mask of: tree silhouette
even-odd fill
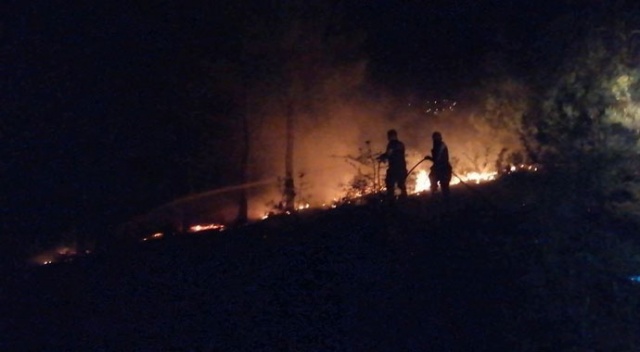
[[[628,21],[619,19],[613,23],[594,28],[584,39],[575,43],[560,71],[555,82],[542,97],[539,109],[528,122],[540,147],[539,153],[547,162],[571,171],[581,189],[575,191],[591,195],[591,201],[603,206],[613,206],[617,208],[624,203],[628,209],[631,201],[639,196],[640,185],[637,171],[640,164],[638,156],[640,136],[640,83],[638,40],[640,32],[634,29]]]

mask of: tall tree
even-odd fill
[[[596,204],[630,208],[630,202],[640,197],[640,175],[636,172],[640,166],[639,154],[640,150],[640,83],[638,33],[633,23],[623,18],[592,29],[587,37],[574,44],[571,54],[561,68],[556,82],[544,95],[539,110],[529,122],[540,146],[540,154],[547,162],[573,171],[573,175],[580,176],[574,181],[581,187],[575,192],[589,195]],[[640,208],[633,211],[640,215]]]
[[[329,3],[291,0],[283,4],[283,13],[287,21],[281,39],[277,56],[281,61],[281,79],[286,88],[282,93],[283,110],[286,130],[284,192],[282,205],[285,210],[295,210],[296,188],[294,180],[295,166],[295,144],[298,119],[303,115],[314,117],[320,113],[331,96],[339,96],[342,91],[353,87],[354,82],[339,76],[343,75],[346,66],[357,71],[362,70],[361,57],[358,53],[363,37],[345,27],[344,19],[338,14],[342,12],[338,5]],[[334,85],[339,81],[340,85]]]
[[[323,48],[324,44],[323,39],[326,28],[326,8],[317,9],[304,3],[292,2],[289,8],[293,19],[282,41],[282,53],[285,57],[284,76],[288,89],[285,93],[286,145],[285,150],[284,202],[283,207],[285,211],[293,211],[295,207],[294,157],[296,122],[297,115],[306,112],[310,106],[311,94],[314,85],[318,83],[324,63]],[[310,15],[314,12],[319,15],[313,22]]]
[[[514,162],[528,153],[528,146],[525,127],[523,121],[531,106],[533,94],[531,90],[525,83],[512,77],[503,76],[498,78],[493,78],[485,82],[482,86],[482,91],[480,97],[480,108],[477,114],[473,115],[471,121],[475,128],[483,135],[490,135],[495,144],[496,160],[497,169],[504,167],[503,163]]]
[[[205,88],[207,97],[229,107],[222,112],[235,127],[234,138],[235,156],[234,165],[238,168],[241,182],[249,182],[250,161],[254,152],[250,146],[267,112],[280,114],[285,129],[283,210],[294,210],[296,201],[295,164],[296,132],[300,131],[299,120],[302,116],[313,118],[321,113],[329,95],[334,96],[342,94],[361,81],[341,79],[346,69],[364,70],[358,51],[363,38],[344,28],[339,9],[328,3],[312,3],[296,0],[277,3],[277,10],[261,3],[246,3],[239,5],[242,11],[231,11],[237,15],[238,32],[235,51],[230,55],[207,60],[208,83]],[[240,191],[238,221],[246,220],[248,207],[246,191]]]

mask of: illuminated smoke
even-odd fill
[[[383,152],[387,143],[386,131],[393,128],[398,131],[399,139],[405,143],[407,164],[410,168],[431,153],[431,134],[435,131],[441,132],[448,147],[454,172],[473,183],[496,175],[496,161],[503,150],[515,151],[521,148],[517,133],[497,130],[474,119],[479,109],[474,101],[458,97],[434,97],[416,92],[409,94],[396,94],[372,83],[367,74],[367,60],[346,62],[331,55],[330,48],[319,47],[312,50],[314,56],[301,55],[306,61],[310,56],[314,62],[288,63],[302,72],[313,72],[310,78],[290,73],[283,75],[294,77],[302,88],[293,94],[284,93],[295,89],[286,86],[290,83],[286,78],[271,85],[267,82],[259,82],[247,88],[244,113],[248,115],[250,138],[249,170],[246,182],[251,183],[263,180],[274,180],[248,190],[250,219],[259,219],[274,209],[282,199],[282,181],[284,176],[286,139],[285,122],[290,107],[294,106],[295,136],[293,161],[297,208],[330,206],[343,197],[357,175],[369,175],[375,171],[368,166],[348,163],[348,157],[359,156],[361,148],[370,147],[373,153]],[[212,192],[205,197],[195,197],[192,202],[163,208],[144,219],[148,222],[168,222],[183,231],[198,224],[231,222],[237,214],[240,188],[219,193]],[[429,189],[428,171],[431,163],[425,162],[407,179],[409,189],[421,193]],[[382,166],[380,179],[384,179],[386,166]],[[154,233],[157,229],[145,228],[144,233]],[[230,137],[227,144],[233,145],[235,140]],[[232,187],[245,181],[238,180]],[[322,40],[322,35],[313,40]],[[228,161],[239,164],[239,160]]]
[[[449,149],[454,171],[470,182],[478,182],[495,178],[497,173],[496,162],[499,153],[504,147],[512,150],[518,148],[517,136],[506,144],[504,140],[495,138],[495,133],[478,131],[470,121],[474,109],[459,109],[461,103],[455,102],[457,108],[443,109],[435,116],[403,103],[397,98],[368,99],[355,91],[356,99],[342,100],[327,98],[322,111],[314,116],[309,114],[297,116],[296,147],[294,156],[296,175],[303,175],[295,180],[300,201],[315,206],[329,203],[345,194],[345,188],[358,172],[373,173],[367,166],[355,167],[346,162],[345,156],[358,154],[358,148],[365,148],[365,142],[369,141],[373,153],[384,151],[386,144],[386,130],[393,128],[398,130],[400,140],[405,143],[407,150],[407,163],[409,168],[431,153],[431,133],[440,130]],[[284,139],[282,124],[277,121],[277,116],[273,116],[272,128],[261,132],[255,142],[258,146],[252,154],[255,169],[254,174],[268,177],[281,175],[283,168]],[[408,179],[409,186],[416,192],[421,192],[429,189],[428,171],[430,164],[425,161]],[[262,190],[267,195],[263,200],[280,197],[275,187],[270,190]],[[264,209],[264,205],[254,201],[252,206]],[[386,166],[383,166],[381,178],[384,179]],[[260,217],[265,210],[259,210]]]
[[[367,140],[373,154],[383,152],[386,146],[386,130],[395,128],[406,147],[407,167],[411,167],[430,154],[432,133],[440,130],[449,149],[454,172],[466,182],[477,183],[493,179],[497,176],[496,163],[499,152],[505,148],[513,150],[519,147],[516,135],[511,142],[497,136],[491,129],[479,130],[471,120],[475,112],[471,104],[451,100],[451,108],[443,109],[436,116],[414,103],[408,106],[404,97],[395,97],[389,93],[363,94],[363,88],[355,87],[351,96],[340,95],[315,96],[317,111],[307,111],[296,116],[296,136],[294,162],[298,210],[333,206],[346,195],[352,181],[358,173],[371,174],[375,171],[369,166],[347,163],[347,156],[356,156],[367,147]],[[284,169],[285,135],[282,111],[276,104],[269,112],[266,105],[254,118],[248,180],[246,185],[238,184],[192,196],[185,201],[162,207],[137,221],[148,224],[130,228],[129,232],[147,234],[159,232],[167,222],[178,231],[187,231],[194,226],[207,223],[224,224],[232,222],[237,214],[237,202],[239,189],[246,188],[249,194],[249,218],[257,221],[274,210],[274,206],[282,199],[281,188]],[[429,191],[429,161],[423,161],[407,179],[408,189],[414,193]],[[383,163],[379,177],[383,182],[387,167]],[[455,176],[450,183],[454,185],[460,182]],[[363,76],[361,85],[367,85]]]

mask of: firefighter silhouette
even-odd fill
[[[426,156],[425,159],[433,161],[429,176],[431,187],[432,194],[436,192],[440,186],[443,196],[448,197],[450,192],[449,187],[452,176],[452,168],[449,162],[449,157],[448,148],[443,139],[441,133],[436,131],[432,134],[433,146],[431,150],[431,156]]]
[[[387,132],[388,145],[387,143],[386,151],[377,158],[381,161],[388,161],[388,166],[385,181],[388,199],[393,201],[396,185],[400,189],[402,198],[407,196],[406,186],[405,181],[407,176],[407,172],[405,156],[405,146],[398,138],[397,130],[392,129]]]

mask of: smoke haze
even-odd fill
[[[294,122],[294,180],[298,202],[318,206],[331,203],[334,199],[341,198],[358,172],[358,168],[346,161],[347,157],[357,157],[369,145],[373,153],[383,152],[386,146],[386,131],[395,128],[406,147],[408,169],[430,153],[432,132],[440,130],[449,148],[451,160],[456,173],[495,171],[497,159],[504,149],[513,152],[521,149],[517,135],[512,131],[498,131],[480,118],[484,112],[483,101],[465,97],[468,92],[461,91],[455,96],[419,92],[397,93],[375,83],[370,77],[367,59],[360,54],[361,37],[342,33],[335,36],[322,32],[323,28],[339,28],[335,24],[325,25],[305,25],[308,33],[295,26],[280,42],[271,38],[280,56],[283,52],[290,54],[278,68],[265,70],[260,79],[241,84],[234,77],[243,75],[214,70],[211,80],[234,86],[226,90],[245,104],[238,110],[247,117],[249,136],[249,158],[246,183],[274,180],[258,187],[248,187],[249,201],[249,218],[259,219],[282,200],[282,186],[285,175],[286,131],[287,114],[292,114]],[[176,212],[192,214],[190,221],[231,221],[237,214],[238,191],[199,197],[188,211]],[[236,151],[227,156],[228,169],[210,171],[238,175],[240,154]],[[240,132],[235,131],[225,140],[216,141],[220,145],[238,145]],[[430,163],[424,162],[417,170],[428,170]],[[360,171],[366,174],[372,172],[363,165]],[[240,176],[230,186],[242,183]],[[256,47],[264,51],[269,45]],[[412,176],[407,180],[411,189]],[[384,166],[380,178],[384,179]],[[411,81],[406,86],[415,86]],[[272,58],[267,62],[278,62]]]

